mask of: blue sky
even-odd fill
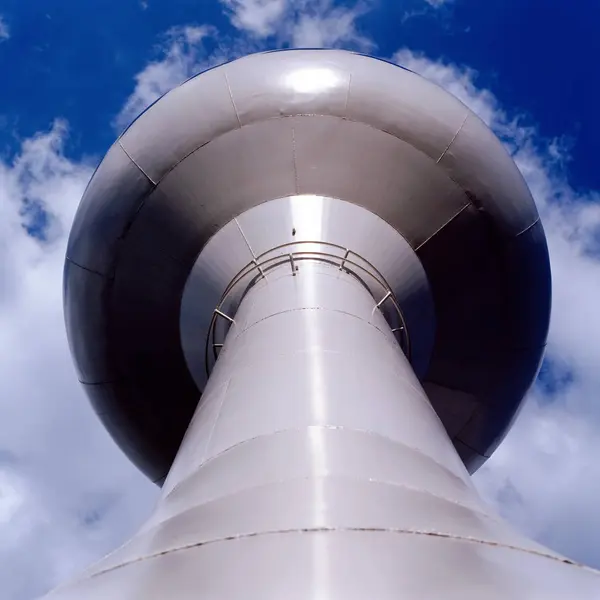
[[[127,462],[94,417],[77,383],[64,332],[61,279],[66,239],[80,196],[97,163],[122,128],[159,95],[204,68],[250,51],[295,46],[334,46],[364,51],[403,64],[449,90],[479,114],[502,138],[523,173],[538,204],[548,236],[553,272],[553,314],[546,362],[516,425],[494,456],[475,477],[476,485],[502,515],[524,532],[572,558],[600,568],[600,463],[600,313],[600,173],[595,160],[599,124],[600,84],[598,72],[600,4],[593,0],[579,0],[576,11],[568,0],[392,0],[92,0],[2,0],[0,12],[0,382],[0,596],[9,600],[29,600],[53,587],[125,540],[147,518],[158,491]]]
[[[600,172],[593,161],[595,137],[600,125],[597,107],[600,103],[600,84],[593,59],[600,53],[600,39],[596,32],[600,6],[595,0],[579,0],[576,11],[566,0],[520,2],[516,0],[455,0],[433,7],[423,0],[369,2],[355,26],[375,41],[377,55],[390,56],[403,45],[433,58],[444,57],[479,71],[478,85],[490,90],[506,104],[529,116],[544,137],[564,137],[571,147],[570,179],[574,187],[600,188]],[[75,153],[102,153],[112,141],[113,133],[106,125],[119,110],[132,85],[133,76],[158,55],[161,35],[171,27],[190,23],[215,25],[224,37],[237,35],[218,2],[202,0],[147,1],[147,5],[135,0],[90,0],[82,4],[66,0],[41,1],[3,0],[2,12],[11,32],[11,42],[4,44],[0,53],[0,71],[6,75],[0,106],[0,149],[15,149],[15,137],[27,136],[46,127],[57,115],[67,118],[72,126],[71,151]]]

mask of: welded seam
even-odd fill
[[[238,221],[237,217],[234,217],[234,220],[239,231],[242,236],[251,255],[254,260],[255,262],[256,260],[256,256],[249,242]]]
[[[226,397],[231,380],[231,377],[223,386],[224,388],[222,397],[219,403],[218,408],[207,439],[204,452],[207,453],[209,449],[211,441],[219,419]]]
[[[146,533],[167,524],[173,519],[211,504],[223,502],[237,496],[242,496],[247,493],[288,483],[308,481],[338,481],[362,484],[367,486],[371,484],[404,490],[432,497],[436,499],[453,505],[470,512],[474,513],[494,522],[500,522],[500,519],[489,513],[485,509],[474,504],[466,504],[458,500],[444,496],[438,493],[401,482],[387,481],[368,477],[364,478],[351,475],[339,475],[326,474],[322,475],[310,475],[280,479],[276,479],[255,485],[249,486],[223,495],[210,498],[167,516],[157,522],[151,527],[143,531]],[[183,484],[189,481],[189,478],[201,472],[201,468],[195,471],[171,490],[161,501],[163,507],[175,490]],[[468,492],[477,497],[475,492],[462,480],[458,480],[464,485],[464,491]]]
[[[271,318],[287,313],[303,311],[325,311],[343,314],[356,319],[374,328],[383,335],[387,343],[393,347],[400,349],[400,348],[392,343],[381,329],[374,324],[367,321],[361,317],[346,311],[321,307],[301,307],[297,308],[287,309],[269,315],[249,325],[243,330],[240,333],[238,337],[242,335],[257,325]]]
[[[228,92],[231,101],[236,117],[240,130],[242,125],[238,110],[235,102],[230,84],[227,76],[227,72],[223,69],[223,73]]]
[[[442,153],[438,159],[437,159],[435,164],[439,164],[450,148],[463,128],[469,116],[469,112],[468,111],[463,121],[447,146]]]
[[[296,145],[295,128],[292,124],[291,133],[292,154],[293,162],[294,180],[294,184],[295,194],[299,196],[299,178],[297,164],[297,150]]]
[[[468,202],[468,203],[461,207],[459,210],[427,238],[417,247],[412,250],[416,253],[417,252],[434,237],[437,235],[469,207],[473,206],[472,202]]]
[[[120,137],[118,140],[118,144],[129,159],[150,182],[155,188],[157,186],[157,182],[154,181],[136,161],[129,153],[122,144]]]
[[[114,278],[112,277],[95,270],[88,267],[86,267],[80,264],[68,256],[66,256],[65,259],[77,267],[81,269],[101,277],[104,279],[108,280],[112,280]]]
[[[345,101],[343,110],[344,118],[347,118],[347,112],[348,108],[351,89],[353,72],[349,72],[349,76],[348,85]]]
[[[537,219],[532,223],[524,229],[515,235],[513,236],[516,238],[524,234],[531,229],[540,222],[541,218],[538,214]]]
[[[466,481],[447,466],[443,464],[429,454],[420,449],[409,445],[402,441],[396,440],[375,431],[360,429],[337,425],[307,425],[309,426],[298,428],[288,428],[274,431],[264,434],[259,435],[243,440],[232,445],[207,459],[196,468],[197,471],[212,462],[218,459],[227,453],[256,440],[268,438],[272,436],[290,433],[301,433],[306,431],[319,429],[333,431],[349,432],[371,436],[375,436],[393,445],[403,447],[411,452],[429,460],[444,471],[463,483]],[[167,496],[174,491],[179,484],[178,482],[168,493]],[[465,475],[468,479],[468,475],[465,469]]]
[[[552,560],[564,564],[574,566],[591,573],[600,576],[600,572],[570,559],[531,548],[525,548],[499,542],[447,533],[422,530],[399,528],[356,527],[308,527],[302,528],[271,530],[239,534],[193,543],[136,558],[132,560],[97,571],[89,575],[90,579],[121,569],[130,565],[161,557],[174,553],[229,541],[235,541],[266,536],[293,534],[328,533],[385,533],[429,537],[444,540],[480,545],[488,547],[521,552],[529,555]]]
[[[242,128],[278,120],[302,117],[321,117],[335,119],[364,126],[368,128],[390,136],[411,147],[414,151],[436,164],[433,157],[428,154],[423,150],[413,145],[406,139],[384,128],[377,127],[370,123],[346,117],[340,117],[332,114],[314,113],[296,113],[288,115],[276,115],[248,123],[242,126]],[[157,185],[159,185],[165,177],[174,170],[184,161],[199,150],[234,131],[238,131],[240,129],[230,129],[195,147],[179,159],[163,173]],[[468,193],[464,186],[454,179],[449,171],[444,171],[445,176],[459,189],[464,193]]]

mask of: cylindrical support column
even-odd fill
[[[244,454],[257,447],[258,456],[273,453],[290,456],[277,480],[299,480],[302,488],[322,487],[324,480],[350,479],[355,483],[387,482],[392,474],[384,474],[377,465],[387,457],[401,478],[395,483],[423,489],[423,472],[445,473],[434,493],[458,500],[471,486],[464,468],[377,304],[387,301],[386,293],[375,299],[356,277],[335,265],[312,261],[298,261],[298,270],[293,272],[288,261],[270,272],[251,288],[241,303],[203,397],[164,488],[164,493],[173,496],[172,490],[195,476],[206,462],[228,459],[226,454]],[[248,464],[231,463],[229,470],[238,490],[269,483],[259,477],[261,469],[249,469]],[[343,451],[339,461],[326,450],[329,444],[353,447],[352,458]],[[300,443],[307,448],[296,457],[301,464],[292,464],[290,451]],[[418,461],[414,481],[400,463]],[[321,524],[324,515],[314,515]],[[198,487],[209,490],[204,482]]]
[[[466,471],[378,307],[382,298],[374,298],[355,276],[327,262],[299,261],[294,273],[286,259],[248,290],[238,309],[220,355],[163,490],[163,495],[153,516],[132,540],[92,569],[84,579],[61,594],[60,598],[174,600],[220,599],[225,600],[389,599],[432,600],[495,600],[567,597],[554,592],[571,581],[568,570],[585,579],[585,574],[537,545],[524,539],[486,511],[473,488]],[[589,576],[590,591],[597,583]]]

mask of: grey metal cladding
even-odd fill
[[[505,380],[489,379],[494,370],[509,372],[515,381],[515,393],[523,394],[537,374],[537,363],[545,345],[550,308],[550,275],[546,243],[539,223],[517,237],[506,239],[497,229],[491,216],[472,207],[462,213],[417,252],[428,274],[434,297],[439,299],[436,303],[437,339],[427,379],[448,387],[479,395],[482,402],[492,402],[492,398],[503,397],[499,390],[506,392]],[[523,362],[519,357],[522,350],[537,358]],[[509,405],[514,396],[506,396]]]
[[[508,290],[506,311],[512,315],[513,320],[512,327],[521,332],[521,347],[540,347],[546,343],[551,309],[551,275],[548,249],[542,223],[539,219],[534,225],[516,237],[507,242],[505,250],[505,263],[508,267],[506,286]]]
[[[438,86],[424,78],[408,71],[399,72],[399,68],[384,61],[376,61],[364,56],[353,56],[352,61],[352,79],[348,99],[346,115],[349,119],[367,123],[374,128],[389,133],[420,151],[433,160],[437,160],[449,146],[470,112],[460,101],[450,94],[442,93]]]
[[[378,215],[391,225],[414,247],[418,247],[470,202],[463,191],[442,172],[428,157],[400,139],[366,125],[333,117],[293,117],[296,165],[298,181],[298,193],[313,193],[342,199],[361,205]]]
[[[65,322],[69,343],[79,380],[85,383],[105,382],[114,377],[114,364],[112,360],[108,337],[109,317],[107,306],[108,296],[110,292],[111,280],[99,274],[80,267],[67,259],[64,266],[64,301]]]
[[[165,476],[199,398],[199,393],[186,367],[179,339],[179,307],[187,273],[179,263],[161,254],[150,238],[146,246],[126,246],[116,271],[111,296],[111,342],[116,372],[129,383],[126,391],[122,391],[123,413],[131,406],[136,406],[136,418],[127,420],[127,426],[137,432],[135,437],[155,459],[146,461],[144,470],[154,482]],[[159,463],[156,459],[160,453],[152,449],[154,443],[160,447],[163,458]]]
[[[94,588],[84,579],[72,586],[58,590],[50,597],[62,600],[79,600],[83,597],[92,600],[122,597],[124,590],[135,598],[169,598],[178,588],[178,600],[196,600],[200,589],[206,597],[234,598],[240,595],[249,598],[264,597],[264,580],[270,581],[268,598],[287,598],[294,600],[315,596],[317,586],[323,585],[332,596],[335,581],[335,598],[349,599],[413,597],[427,599],[440,598],[440,588],[461,590],[460,600],[481,600],[481,590],[486,590],[486,600],[504,600],[508,598],[539,598],[558,600],[567,597],[576,589],[579,598],[593,598],[597,596],[598,576],[594,572],[555,558],[464,540],[447,540],[441,544],[436,536],[401,534],[391,535],[384,531],[339,531],[288,532],[241,538],[236,543],[236,571],[232,576],[230,559],[231,551],[227,544],[198,545],[183,553],[171,552],[128,565],[126,569],[115,569],[95,578]],[[436,564],[435,576],[422,576],[406,581],[406,572],[422,574],[427,564]],[[315,548],[319,548],[328,559],[327,579],[323,581],[323,565],[315,559]],[[366,555],[378,557],[377,568],[364,559]],[[182,573],[186,573],[185,586],[181,585]],[[399,561],[405,568],[398,569]]]
[[[223,453],[199,467],[194,463],[188,464],[192,470],[187,477],[170,489],[166,484],[163,490],[163,500],[143,528],[146,529],[194,506],[237,493],[242,490],[286,480],[326,476],[333,470],[341,477],[368,479],[387,482],[391,485],[402,485],[416,489],[424,487],[457,503],[481,510],[484,504],[473,494],[471,480],[457,475],[427,456],[386,438],[359,431],[348,431],[331,428],[309,428],[302,430],[287,430],[272,436],[254,438]],[[328,457],[327,463],[315,463],[310,452],[317,435],[322,442],[324,454]],[[258,464],[262,465],[260,469],[253,468]]]
[[[192,219],[197,229],[192,234],[196,252],[191,258],[193,262],[208,238],[234,217],[253,206],[270,199],[295,194],[295,183],[292,141],[292,125],[290,119],[274,119],[230,132],[194,152],[167,175],[160,184],[162,205],[158,205],[157,209],[163,211],[175,207],[183,213],[176,218],[181,222],[184,236],[189,228],[183,229],[183,220]]]
[[[437,331],[430,369],[424,379],[449,390],[456,381],[451,369],[460,364],[464,375],[456,388],[484,405],[499,403],[503,394],[517,394],[506,398],[506,427],[535,372],[545,341],[549,312],[549,268],[543,232],[532,198],[520,173],[496,136],[457,99],[415,74],[381,61],[346,52],[293,50],[246,57],[197,76],[170,92],[140,116],[109,151],[84,193],[69,240],[67,257],[80,267],[106,277],[99,283],[65,266],[65,304],[68,335],[82,381],[129,381],[129,394],[145,404],[167,430],[172,444],[155,466],[149,458],[146,469],[154,480],[174,455],[200,393],[187,368],[177,331],[183,286],[197,256],[211,236],[231,220],[259,203],[299,193],[327,195],[359,204],[389,222],[416,250],[426,271],[435,304]],[[500,378],[484,386],[477,373],[483,366],[487,376]],[[510,390],[502,382],[509,373],[520,383]],[[497,437],[497,422],[489,431],[491,445]],[[499,360],[498,370],[480,362]],[[519,349],[532,355],[522,364]],[[142,445],[149,448],[150,425]],[[425,348],[419,361],[430,360]]]
[[[500,231],[508,236],[517,235],[530,226],[538,219],[537,209],[521,173],[501,142],[480,118],[471,112],[453,140],[438,162],[450,177],[473,196],[479,205],[489,213]]]
[[[193,151],[223,134],[240,126],[238,121],[223,68],[207,71],[170,91],[161,101],[157,102],[131,125],[120,138],[120,142],[135,162],[140,165],[151,180],[157,183],[176,165]]]
[[[118,253],[119,242],[125,235],[137,211],[153,187],[150,181],[130,159],[117,141],[109,150],[90,181],[77,210],[67,246],[67,257],[83,267],[108,276],[112,274]]]
[[[301,52],[263,54],[250,56],[228,64],[224,68],[241,126],[281,116],[292,116],[301,114],[346,116],[346,108],[351,77],[351,70],[349,60],[352,55],[342,51],[332,51],[324,53],[319,50],[310,50]]]

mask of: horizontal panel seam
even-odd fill
[[[174,553],[223,542],[277,535],[321,533],[383,533],[430,537],[435,539],[482,545],[488,547],[522,552],[534,556],[551,560],[576,567],[600,576],[600,572],[570,559],[531,548],[526,548],[489,540],[433,531],[394,528],[326,527],[315,527],[313,528],[299,528],[264,531],[233,535],[190,544],[143,556],[90,574],[89,579],[135,564]]]

